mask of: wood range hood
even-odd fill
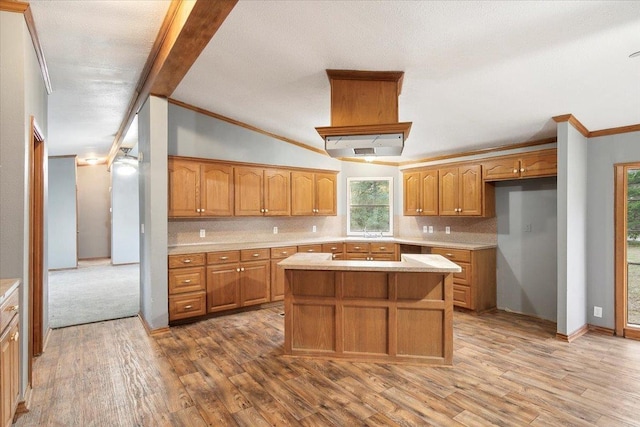
[[[412,122],[398,122],[398,98],[401,92],[404,72],[399,71],[326,70],[331,86],[331,127],[316,127],[317,132],[325,141],[325,149],[331,157],[376,156],[393,156],[400,155],[404,146],[404,141],[408,138]]]

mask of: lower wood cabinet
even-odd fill
[[[478,312],[486,311],[496,307],[496,250],[492,248],[480,250],[471,250],[433,247],[430,253],[442,255],[459,265],[463,271],[453,274],[453,293],[454,305]]]
[[[169,294],[169,320],[172,321],[186,319],[201,316],[206,314],[206,302],[205,253],[194,254],[174,255],[169,256],[169,272],[168,276]]]
[[[0,307],[0,322],[1,326],[0,333],[0,419],[2,427],[8,427],[12,425],[19,398],[20,354],[19,335],[19,296],[18,287],[8,296]]]
[[[278,263],[284,259],[298,252],[296,245],[287,247],[271,248],[271,301],[279,301],[284,299],[284,269],[278,266]]]
[[[339,260],[344,259],[344,243],[340,243],[336,242],[337,243],[330,243],[322,244],[322,253],[331,253],[334,260]]]
[[[345,259],[350,260],[393,261],[399,260],[398,245],[394,243],[380,242],[350,242],[345,244],[346,250]]]

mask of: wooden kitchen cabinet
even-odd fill
[[[390,261],[395,261],[399,259],[398,250],[398,245],[394,243],[378,242],[349,242],[345,244],[346,250],[345,259],[349,260]]]
[[[169,218],[182,217],[219,216],[233,216],[233,167],[225,164],[195,160],[175,158],[170,157],[168,161],[168,214]]]
[[[278,266],[278,263],[284,259],[298,252],[296,246],[289,246],[287,247],[271,248],[271,301],[279,301],[284,299],[284,269]]]
[[[442,216],[479,216],[483,215],[483,185],[481,171],[481,165],[477,164],[471,164],[467,165],[461,165],[444,168],[439,169],[439,214]]]
[[[488,181],[494,181],[527,178],[551,176],[557,175],[557,149],[551,149],[549,150],[544,150],[512,156],[506,156],[488,160],[483,163],[483,180]]]
[[[330,243],[322,244],[322,249],[320,250],[324,253],[331,253],[334,260],[339,260],[344,259],[344,243],[334,242],[336,243]]]
[[[315,172],[293,171],[291,174],[291,215],[301,216],[322,215],[337,215],[337,173],[321,173]]]
[[[172,255],[169,258],[168,282],[169,288],[169,322],[186,319],[202,316],[206,313],[206,300],[205,255],[202,253],[194,254]]]
[[[207,254],[208,264],[214,264],[207,267],[207,304],[209,313],[258,304],[269,301],[270,295],[270,272],[269,249],[250,249],[239,251],[231,251]],[[216,266],[214,262],[220,262]]]
[[[442,255],[460,266],[463,271],[453,274],[454,305],[477,312],[482,312],[496,308],[496,250],[493,248],[478,250],[454,249],[450,248],[432,247],[430,253]]]
[[[0,419],[2,427],[11,427],[18,403],[19,393],[20,361],[19,320],[19,285],[5,299],[0,308]]]
[[[236,167],[234,172],[235,194],[235,216],[283,216],[290,215],[291,211],[290,180],[291,172],[287,170],[251,167]]]
[[[403,173],[404,211],[404,216],[431,216],[438,215],[438,169],[431,169],[429,170],[409,172]]]

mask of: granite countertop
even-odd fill
[[[6,298],[20,283],[20,279],[0,279],[0,304],[2,304]]]
[[[441,247],[455,249],[478,250],[496,248],[496,244],[464,242],[451,242],[433,241],[414,238],[391,237],[375,238],[353,237],[335,236],[337,237],[308,238],[304,238],[292,240],[282,240],[263,242],[235,242],[219,243],[189,244],[170,246],[168,249],[168,255],[175,255],[219,251],[266,248],[340,242],[388,242],[393,243],[432,247]]]
[[[456,264],[439,255],[403,254],[400,261],[375,261],[353,260],[333,260],[331,254],[321,253],[297,253],[278,263],[278,265],[286,269],[307,270],[321,270],[325,271],[329,270],[342,271],[375,271],[398,272],[419,272],[450,273],[461,272],[461,268]]]

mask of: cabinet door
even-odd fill
[[[291,195],[290,178],[291,172],[277,169],[266,169],[264,172],[264,201],[265,215],[270,216],[286,216],[291,214]]]
[[[199,216],[200,202],[200,163],[192,161],[177,159],[169,159],[168,164],[168,217],[190,217]]]
[[[291,215],[314,215],[315,203],[315,187],[314,174],[305,172],[291,172]]]
[[[472,216],[478,216],[482,215],[482,187],[481,166],[476,164],[477,165],[470,165],[459,168],[459,215]]]
[[[439,214],[444,216],[451,215],[457,215],[458,204],[459,184],[458,167],[453,168],[439,169]]]
[[[554,150],[551,152],[536,153],[522,157],[521,162],[521,168],[520,172],[522,177],[532,177],[553,176],[557,175],[557,152]]]
[[[272,259],[271,262],[271,281],[270,285],[271,295],[271,301],[279,301],[284,299],[284,269],[277,264],[283,259]]]
[[[315,174],[316,198],[316,215],[337,215],[337,180],[335,174],[327,174],[320,173]]]
[[[234,187],[233,182],[233,168],[227,165],[204,163],[201,167],[200,203],[201,211],[201,215],[212,216],[233,216]]]
[[[421,215],[438,215],[439,210],[438,207],[439,201],[438,196],[439,192],[438,187],[438,170],[433,170],[425,171],[420,174],[421,186],[421,191],[420,195],[421,199]]]
[[[239,286],[240,272],[240,268],[238,264],[231,264],[207,268],[207,300],[208,312],[210,313],[239,307],[240,297]]]
[[[412,172],[410,173],[404,173],[403,178],[403,193],[404,205],[403,214],[406,216],[415,216],[420,214],[421,181],[421,172]]]
[[[235,200],[235,216],[263,216],[263,169],[259,168],[235,168],[234,174]]]
[[[492,181],[510,179],[515,179],[520,177],[520,161],[516,158],[504,158],[483,162],[483,179],[486,181]]]
[[[263,303],[269,301],[270,265],[269,261],[263,261],[259,262],[241,263],[240,286],[240,294],[241,306],[248,306]]]
[[[2,426],[8,426],[12,425],[13,415],[17,404],[19,393],[19,347],[18,332],[19,328],[18,317],[16,316],[0,339],[0,410]]]

